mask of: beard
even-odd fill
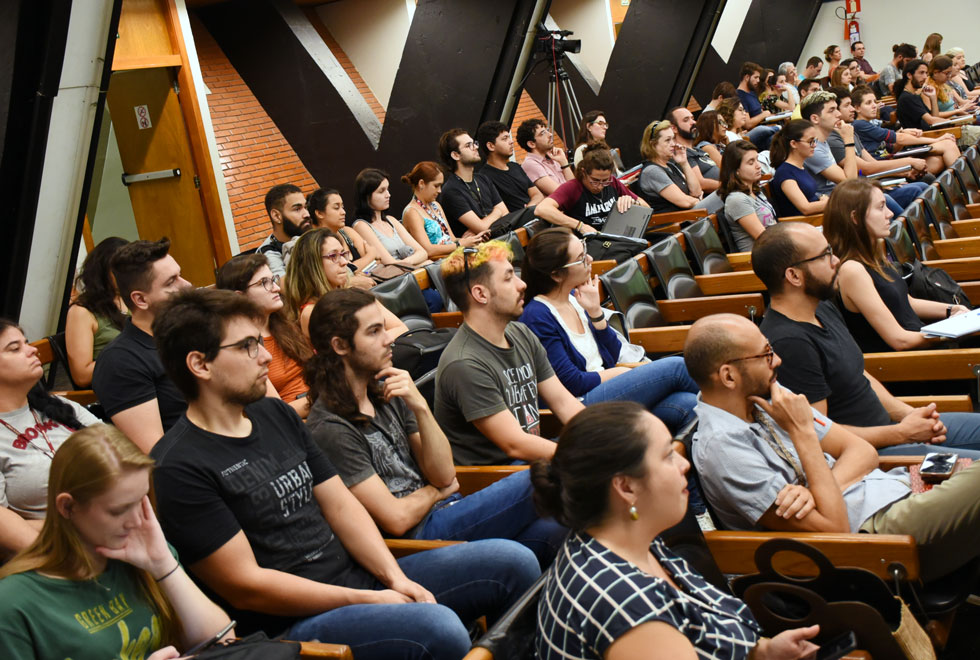
[[[698,134],[696,125],[691,131],[686,131],[682,130],[678,127],[676,130],[679,135],[685,139],[693,142],[697,140]]]
[[[303,221],[303,223],[299,225],[294,224],[289,220],[284,218],[283,223],[283,230],[290,237],[295,238],[312,229],[312,223],[308,220]]]
[[[837,272],[835,272],[832,278],[828,281],[819,281],[809,276],[809,272],[804,285],[804,293],[813,298],[822,301],[831,299],[837,293]]]
[[[246,389],[242,389],[226,392],[224,398],[227,403],[243,407],[256,402],[265,397],[267,391],[266,380],[253,382],[251,386]]]

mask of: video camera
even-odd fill
[[[575,33],[570,30],[550,30],[543,24],[539,24],[536,42],[536,52],[553,55],[558,59],[566,53],[581,53],[582,39],[566,39]]]

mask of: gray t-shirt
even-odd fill
[[[777,224],[776,212],[763,193],[758,193],[755,197],[742,192],[732,192],[725,199],[725,213],[734,237],[738,251],[747,252],[751,251],[754,244],[754,239],[741,225],[737,220],[754,213],[765,228]]]
[[[527,434],[540,435],[538,400],[538,383],[555,375],[545,351],[537,337],[522,323],[510,322],[504,334],[511,347],[505,349],[495,346],[483,338],[464,323],[445,349],[440,359],[437,372],[434,415],[451,443],[455,464],[460,465],[483,465],[508,464],[512,462],[505,452],[478,431],[472,422],[508,409]]]
[[[693,459],[705,496],[721,524],[728,529],[741,530],[762,529],[758,522],[771,506],[784,485],[800,483],[791,463],[779,456],[767,427],[757,421],[749,423],[724,410],[705,403],[699,394],[696,409],[699,423],[692,449]],[[856,533],[864,522],[880,509],[910,494],[909,475],[903,467],[886,472],[876,469],[844,491],[843,497],[847,511],[850,531]],[[800,465],[799,456],[789,435],[757,406],[757,413],[768,420],[786,451]],[[822,441],[833,422],[816,410],[812,410],[817,438]],[[824,452],[829,467],[833,467],[835,460]]]
[[[890,93],[891,87],[895,81],[901,78],[901,74],[897,68],[891,62],[882,69],[879,75],[879,80],[888,87]]]
[[[699,148],[687,148],[686,152],[689,164],[693,168],[697,167],[700,171],[703,177],[709,179],[719,180],[720,176],[720,171],[718,167],[707,153]]]
[[[842,162],[846,155],[846,150],[843,139],[837,131],[834,131],[828,136],[827,143],[835,160],[838,164]],[[864,151],[863,145],[856,131],[854,137],[855,151],[855,155],[860,157]]]
[[[26,519],[43,519],[46,513],[48,482],[51,460],[46,452],[54,452],[75,431],[38,413],[37,421],[27,405],[16,410],[0,414],[0,418],[5,424],[0,424],[0,505],[11,509]],[[75,416],[84,427],[101,421],[79,404],[65,399],[61,399],[73,408]],[[18,433],[11,432],[6,425],[16,429]]]
[[[834,182],[824,177],[821,173],[828,168],[837,164],[830,147],[827,142],[822,142],[818,138],[813,155],[808,158],[804,161],[804,167],[813,177],[817,184],[817,194],[830,194],[835,186]]]

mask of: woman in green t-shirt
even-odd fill
[[[37,540],[0,569],[0,657],[21,659],[42,658],[166,660],[180,656],[174,646],[184,649],[214,636],[228,625],[229,617],[200,591],[180,566],[165,539],[148,500],[152,460],[114,427],[98,424],[76,432],[56,451],[51,465],[48,493],[48,514]]]

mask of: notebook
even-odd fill
[[[980,308],[924,326],[920,331],[927,336],[931,336],[949,338],[957,338],[980,331]]]

